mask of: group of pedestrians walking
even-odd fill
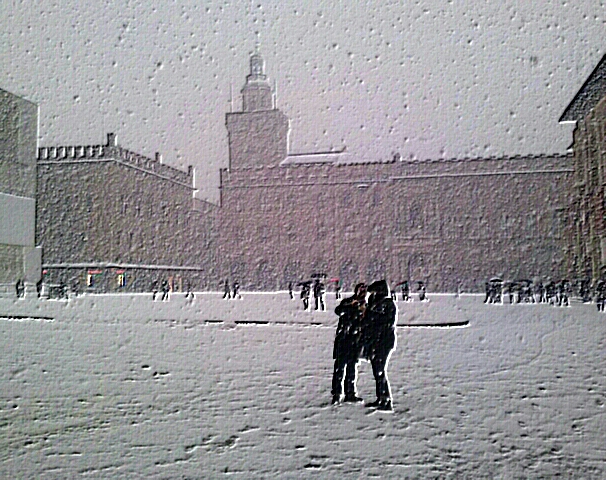
[[[164,279],[161,283],[160,289],[158,286],[158,282],[154,280],[151,285],[152,295],[152,300],[155,301],[160,291],[162,293],[161,297],[161,301],[169,301],[169,296],[171,289],[168,280]]]
[[[314,304],[314,310],[326,311],[326,303],[325,299],[326,293],[326,288],[324,283],[320,278],[316,278],[315,281],[305,281],[298,284],[301,288],[300,297],[302,301],[304,311],[310,310],[310,298],[313,292]],[[289,283],[289,295],[292,300],[294,297],[292,287],[292,283]]]
[[[370,361],[375,381],[376,399],[365,406],[388,412],[393,411],[391,392],[387,374],[387,368],[390,356],[396,345],[397,306],[391,296],[387,281],[380,280],[368,285],[361,283],[357,284],[351,297],[343,299],[334,311],[339,317],[333,349],[334,366],[331,391],[333,404],[363,402],[356,392],[357,368],[360,359]]]
[[[230,288],[229,280],[225,280],[223,284],[224,286],[224,290],[223,299],[242,299],[240,292],[240,285],[238,281],[234,281]]]
[[[539,280],[503,281],[497,277],[485,282],[485,294],[484,303],[491,304],[503,304],[507,302],[511,304],[544,304],[561,307],[570,306],[572,297],[577,296],[582,302],[587,303],[595,300],[598,311],[604,311],[606,303],[606,281],[601,279],[593,285],[587,280],[572,282],[566,279],[555,282],[550,280],[545,283]]]

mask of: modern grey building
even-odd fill
[[[14,284],[20,279],[32,284],[39,280],[41,273],[41,250],[35,246],[36,183],[36,165],[38,130],[38,105],[4,90],[0,89],[0,284]]]

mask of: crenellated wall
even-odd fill
[[[42,164],[50,162],[67,162],[78,161],[82,162],[93,161],[109,161],[122,162],[128,166],[161,176],[167,179],[187,185],[193,185],[193,166],[186,172],[162,163],[162,157],[157,153],[155,158],[150,158],[126,149],[117,145],[115,134],[108,134],[108,143],[104,145],[70,146],[62,146],[42,147],[38,148],[38,163]]]
[[[202,272],[208,270],[208,264],[212,259],[210,252],[213,238],[206,229],[213,227],[194,206],[194,172],[192,167],[185,172],[163,164],[159,154],[154,158],[149,158],[118,146],[114,134],[109,134],[107,145],[45,147],[38,149],[37,242],[44,246],[43,264],[49,281],[65,281],[68,285],[79,284],[81,290],[86,289],[87,271],[97,271],[99,265],[112,265],[117,274],[104,266],[101,270],[110,277],[124,273],[127,277],[125,284],[119,288],[115,279],[94,287],[104,290],[149,290],[152,279],[160,282],[166,278],[188,280],[195,289],[206,285]]]
[[[355,282],[385,276],[393,283],[406,279],[428,281],[431,289],[445,291],[482,289],[485,279],[504,274],[507,278],[564,277],[570,270],[568,250],[571,224],[569,202],[573,173],[572,156],[556,154],[489,158],[413,161],[398,161],[350,164],[336,163],[251,167],[221,171],[222,208],[219,220],[219,256],[224,276],[237,279],[249,288],[285,288],[289,281],[298,282],[316,271],[325,271],[331,276],[341,278],[350,289]]]

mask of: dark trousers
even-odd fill
[[[332,382],[332,396],[340,396],[343,392],[343,382],[344,384],[344,391],[346,396],[354,396],[356,393],[355,388],[357,372],[356,373],[357,365],[357,359],[345,359],[337,358],[334,363],[334,368]]]
[[[391,399],[390,387],[386,372],[386,369],[389,356],[383,356],[375,355],[371,360],[372,369],[376,384],[376,395],[378,400],[382,401]]]
[[[318,296],[320,297],[315,297],[315,310],[318,310],[319,308],[323,311],[325,310],[325,306],[323,296]]]

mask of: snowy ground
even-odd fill
[[[606,478],[605,411],[606,315],[599,315],[594,306],[575,303],[569,309],[541,305],[483,305],[481,296],[432,295],[430,303],[399,303],[401,324],[415,324],[398,328],[398,346],[389,366],[395,409],[394,414],[370,413],[361,405],[328,406],[332,364],[332,344],[336,322],[333,298],[329,296],[329,312],[303,312],[299,301],[288,301],[287,294],[245,294],[243,300],[223,301],[218,294],[198,295],[191,305],[179,294],[166,303],[152,303],[149,296],[83,296],[67,302],[0,299],[0,478],[375,478]],[[366,400],[374,400],[374,384],[369,364],[360,364],[359,392]],[[419,325],[469,321],[468,326],[457,328],[424,327]]]

